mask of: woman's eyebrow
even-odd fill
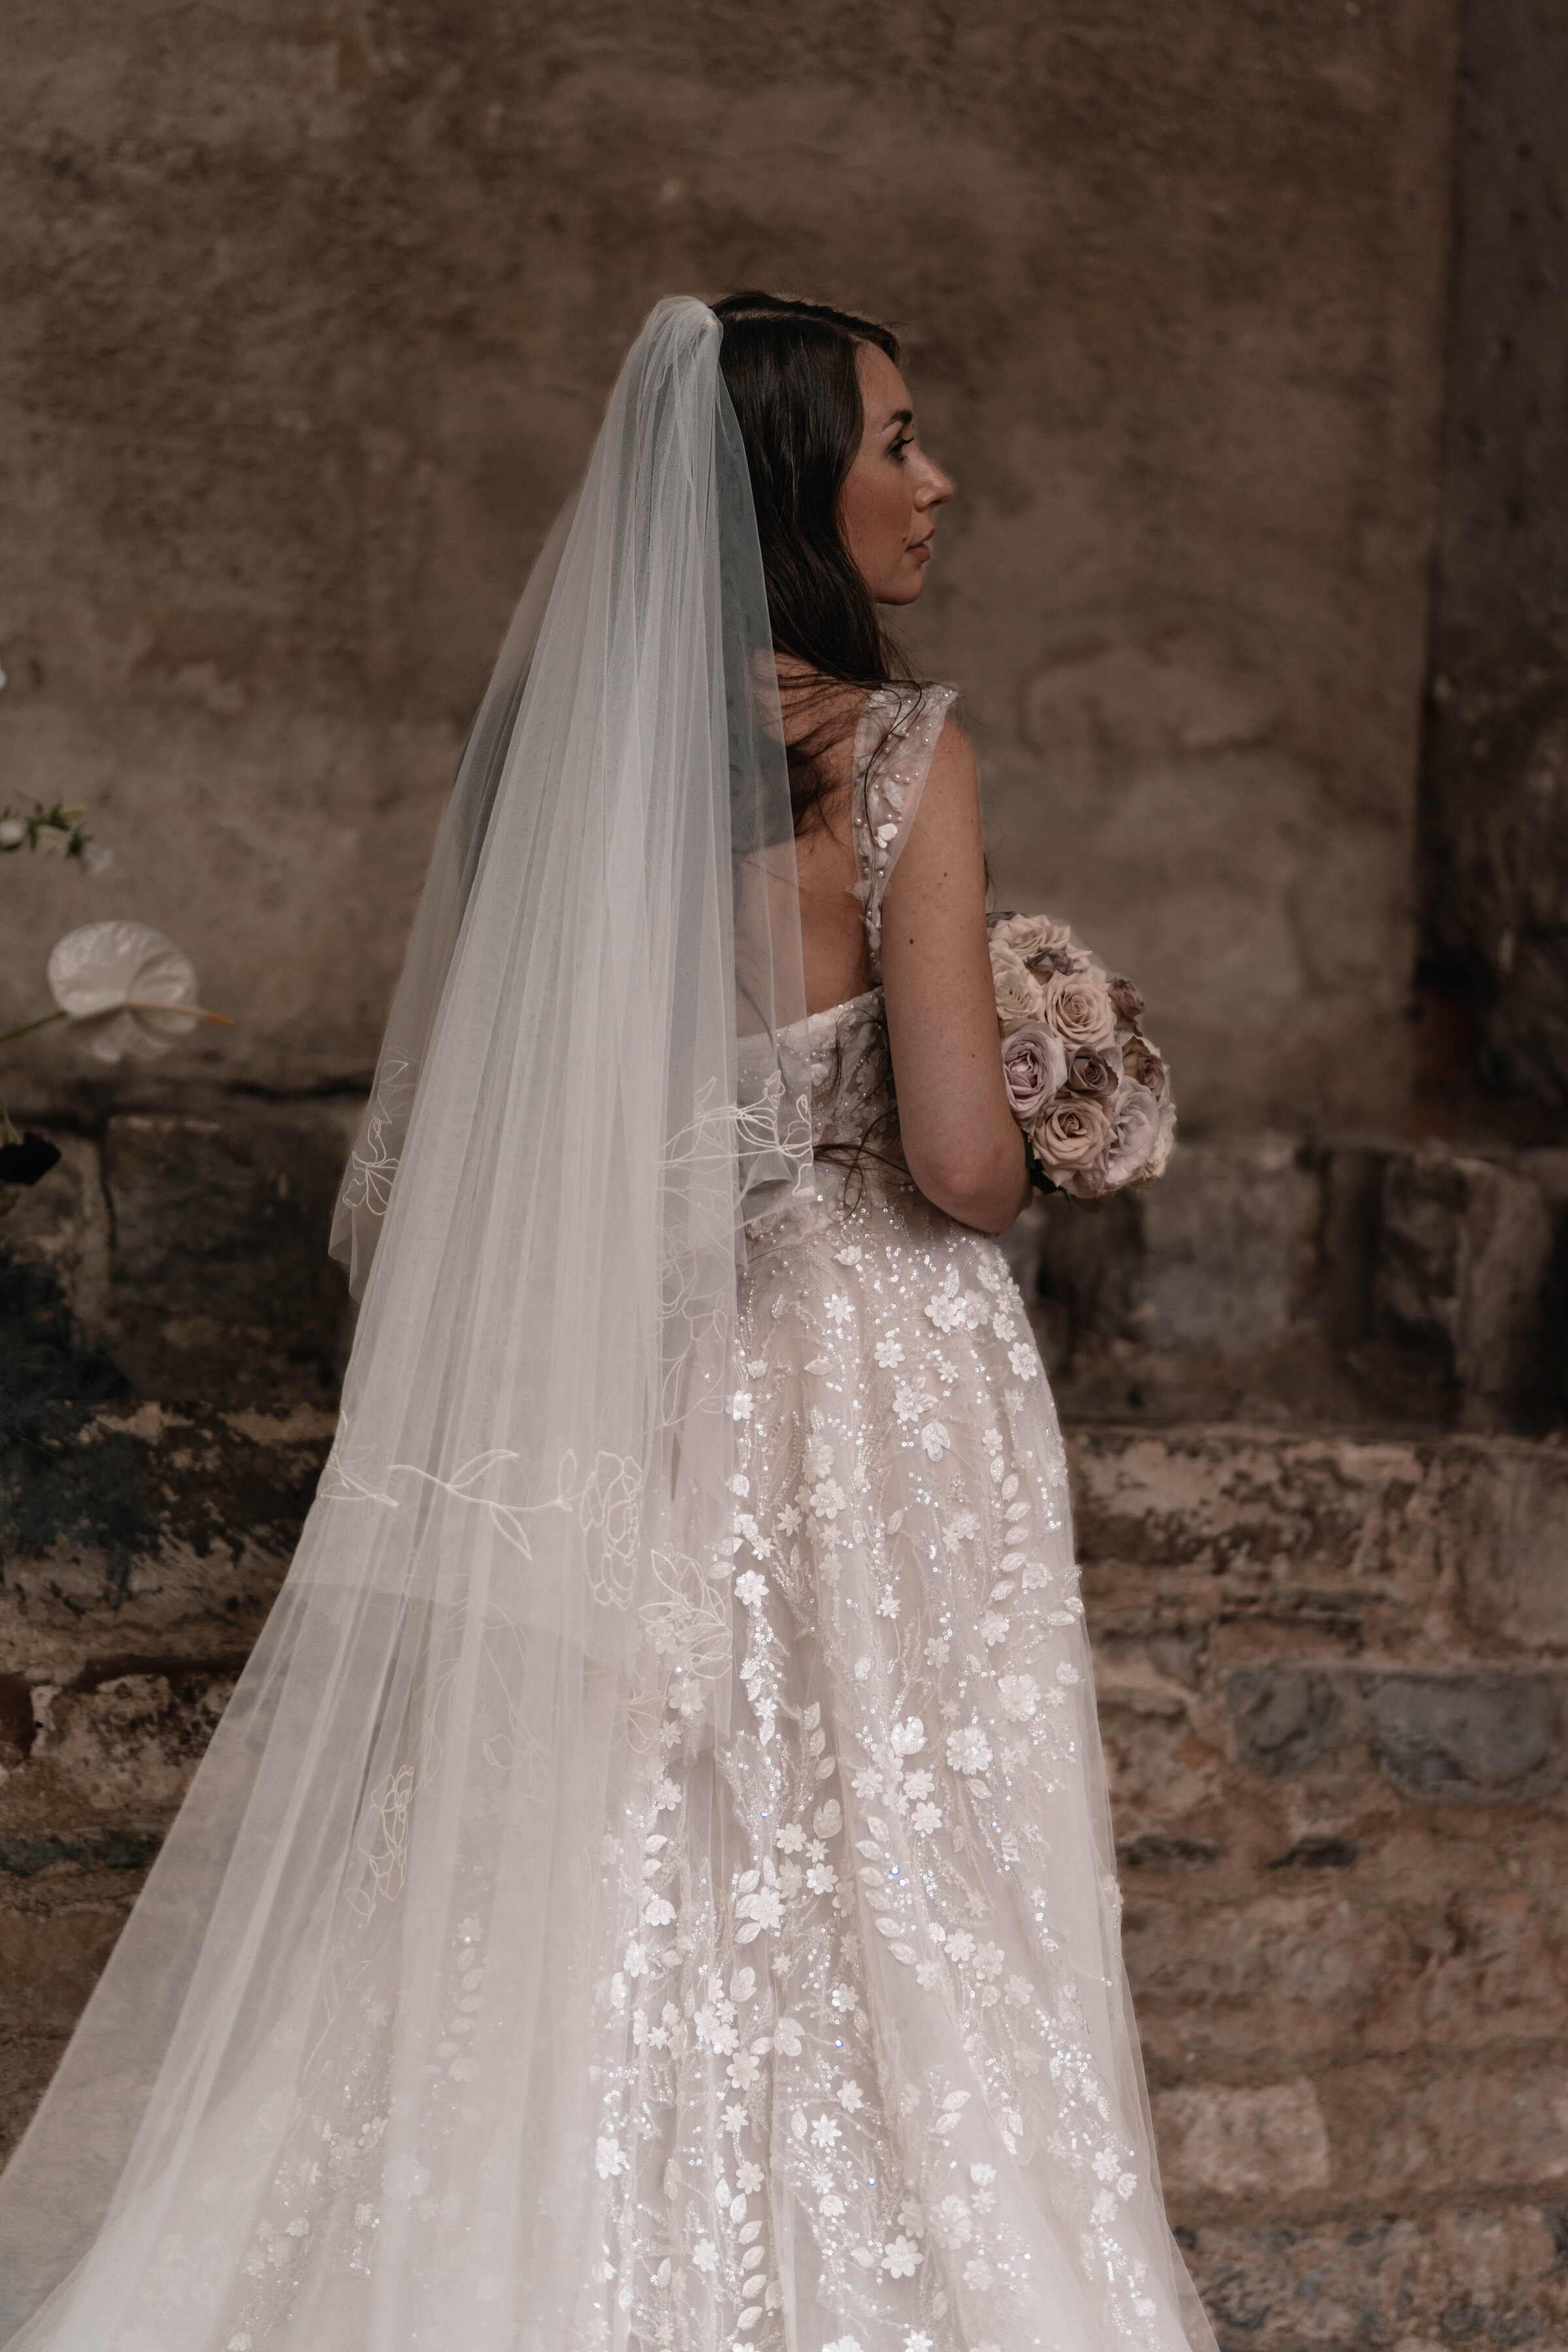
[[[889,413],[884,424],[883,430],[887,429],[889,425],[895,424],[910,425],[913,424],[913,411],[908,407]]]

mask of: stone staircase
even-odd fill
[[[1121,1851],[1126,1942],[1170,2200],[1215,2323],[1226,2345],[1568,2342],[1568,2223],[1556,2199],[1568,2180],[1568,1449],[1501,1437],[1384,1440],[1214,1424],[1152,1433],[1111,1426],[1078,1432],[1073,1443],[1078,1523]]]
[[[1568,1447],[1552,1428],[1552,1308],[1561,1211],[1552,1171],[1358,1146],[1352,1166],[1264,1139],[1193,1150],[1205,1219],[1176,1191],[1081,1221],[1056,1202],[1031,1213],[1012,1244],[1063,1400],[1126,1899],[1124,1930],[1172,2212],[1226,2348],[1568,2346]],[[5,1282],[8,1445],[0,1528],[0,2127],[19,2129],[115,1936],[282,1574],[329,1441],[343,1313],[319,1253],[348,1106],[330,1104],[113,1119],[10,1220]],[[1348,1224],[1360,1255],[1350,1275],[1333,1260]]]

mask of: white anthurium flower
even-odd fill
[[[188,1034],[199,1021],[223,1022],[223,1016],[205,1012],[195,1003],[196,977],[190,961],[175,944],[148,925],[124,919],[96,922],[73,929],[57,941],[47,962],[47,981],[58,1008],[81,1034],[87,1051],[101,1061],[156,1057]]]

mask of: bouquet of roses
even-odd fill
[[[1175,1111],[1165,1063],[1141,1028],[1144,1001],[1131,981],[1113,975],[1060,924],[1044,916],[1005,914],[987,918],[1005,1076],[1011,1109],[1025,1135],[1030,1174],[1042,1190],[1061,1190],[1082,1203],[1098,1202],[1126,1185],[1152,1182],[1164,1171],[1174,1140]]]

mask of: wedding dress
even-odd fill
[[[763,615],[726,551],[694,574],[752,608],[731,646],[713,772],[763,776],[771,803],[724,847],[668,850],[686,961],[658,1018],[660,1232],[621,1244],[627,1203],[582,1208],[583,1170],[640,1149],[623,1108],[552,1190],[549,1155],[530,1160],[524,1238],[507,1227],[521,1297],[498,1293],[492,1244],[463,1242],[470,1167],[497,1089],[496,1041],[573,1066],[519,1012],[488,952],[472,1001],[505,1003],[458,1097],[453,1026],[503,860],[514,731],[550,670],[550,626],[584,530],[579,507],[480,718],[345,1199],[354,1215],[385,1219],[338,1442],[297,1568],[176,1831],[0,2207],[0,2242],[14,2258],[98,2156],[110,2185],[13,2303],[16,2352],[1213,2352],[1165,2221],[1118,1937],[1119,1897],[1059,1433],[1028,1323],[1001,1249],[927,1203],[903,1167],[881,990],[805,1017],[776,719],[747,737]],[[952,696],[936,688],[870,698],[857,737],[849,816],[874,983],[883,903]],[[718,405],[719,456],[681,437],[679,478],[734,483],[708,312],[681,303],[656,312],[628,396],[626,466]],[[736,918],[726,1088],[683,1057],[691,1006],[717,1005],[693,880],[734,860]],[[574,901],[568,942],[607,894],[614,916],[573,966],[572,1004],[641,921],[664,950],[662,895],[615,878],[608,828]],[[645,1343],[616,1306],[650,1249],[663,1267],[647,1360],[659,1407],[615,1417],[621,1356]],[[574,1316],[609,1335],[576,1403],[583,1442],[555,1393],[584,1347]],[[487,1185],[535,1147],[518,1120],[501,1122]],[[617,1039],[648,994],[651,949],[614,1000]],[[423,1255],[413,1250],[425,1165],[446,1169]],[[659,605],[658,664],[676,634],[638,557],[637,629]],[[655,746],[636,854],[672,767]],[[416,1447],[411,1399],[440,1394]],[[591,1118],[593,1088],[550,1113]],[[122,2074],[127,2123],[104,2120]]]
[[[737,1391],[735,1642],[742,1716],[710,1751],[672,1735],[614,1870],[646,1889],[644,1921],[612,1986],[596,2158],[608,2180],[599,2268],[605,2343],[864,2347],[875,2352],[985,2352],[988,2347],[1171,2346],[1208,2336],[1164,2225],[1118,1942],[1119,1897],[1059,1433],[1027,1318],[1000,1247],[931,1206],[902,1171],[880,986],[807,1022],[818,1166],[814,1198],[773,1224],[750,1256],[742,1294],[744,1387]],[[860,725],[850,813],[873,980],[879,981],[880,911],[952,694],[872,697]],[[879,1157],[835,1164],[819,1154],[871,1134]]]

